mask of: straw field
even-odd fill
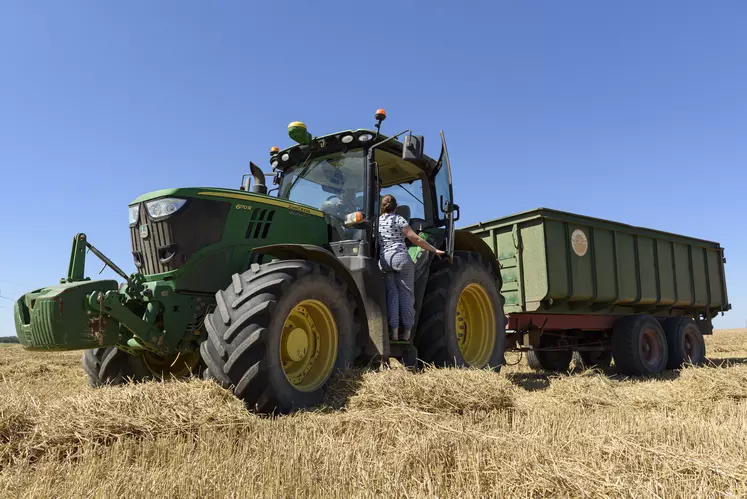
[[[718,331],[706,340],[710,367],[687,368],[650,379],[624,379],[615,374],[590,371],[551,376],[529,372],[523,362],[497,373],[465,370],[431,370],[416,374],[397,367],[385,372],[354,372],[337,381],[325,408],[278,418],[260,417],[247,412],[237,400],[214,384],[200,380],[97,389],[89,388],[80,365],[80,352],[32,354],[15,345],[0,345],[0,497],[452,497],[734,497],[747,495],[747,331]]]

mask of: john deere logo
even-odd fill
[[[587,253],[588,249],[588,240],[586,234],[582,230],[578,229],[572,233],[571,240],[571,244],[574,251],[578,256],[582,257]]]
[[[148,226],[147,224],[145,225],[141,225],[140,228],[140,237],[143,239],[147,238],[149,234]]]

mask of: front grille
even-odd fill
[[[146,275],[162,273],[178,269],[196,252],[208,245],[221,241],[230,205],[226,202],[198,199],[189,199],[181,209],[166,219],[157,221],[151,220],[143,202],[140,207],[138,224],[130,228],[131,232],[132,251],[135,264],[139,271]],[[141,232],[143,226],[148,228]]]

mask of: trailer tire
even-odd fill
[[[613,327],[612,342],[612,352],[616,367],[621,373],[629,375],[644,375],[662,372],[666,369],[668,361],[668,349],[666,336],[660,323],[652,317],[647,315],[635,315],[621,318],[616,321]]]
[[[706,349],[703,335],[694,320],[688,317],[678,317],[665,321],[664,326],[668,347],[668,360],[667,367],[670,369],[676,369],[687,363],[698,365],[702,364],[705,359],[705,355]]]
[[[496,276],[486,260],[475,252],[456,251],[452,263],[446,258],[437,259],[432,263],[413,342],[419,353],[422,364],[432,364],[439,367],[449,366],[487,368],[498,371],[504,362],[505,322],[500,276]],[[468,337],[467,328],[473,325],[477,334]],[[457,321],[465,325],[457,331]]]
[[[610,367],[612,359],[612,351],[573,351],[573,360],[575,365],[583,367],[585,369],[593,368],[606,369]]]
[[[344,281],[327,266],[304,260],[277,260],[261,265],[254,265],[250,270],[232,277],[232,285],[216,293],[216,309],[204,319],[208,339],[201,344],[201,355],[207,367],[206,375],[232,391],[249,408],[260,413],[286,413],[298,408],[316,405],[322,401],[334,371],[348,368],[353,363],[359,327],[355,302]]]
[[[567,372],[573,355],[573,352],[568,344],[568,350],[542,350],[542,348],[549,348],[558,346],[559,342],[559,338],[555,336],[547,334],[541,334],[540,339],[539,350],[530,350],[526,352],[527,363],[531,369],[538,371],[563,372]]]
[[[129,354],[115,347],[103,347],[87,350],[83,353],[82,360],[83,369],[88,376],[89,384],[95,388],[110,385],[119,385],[131,382],[137,382],[145,380],[148,376],[149,372],[141,358]]]

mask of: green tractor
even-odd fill
[[[74,237],[68,275],[55,285],[27,293],[15,302],[16,331],[21,343],[29,350],[84,350],[82,364],[92,386],[199,375],[217,381],[258,412],[283,412],[320,403],[333,372],[355,365],[385,362],[394,356],[408,365],[421,364],[499,369],[504,362],[505,324],[499,265],[489,247],[475,235],[454,229],[460,213],[453,199],[450,165],[443,132],[440,159],[431,159],[423,153],[423,138],[407,130],[389,138],[379,134],[385,112],[376,112],[376,130],[349,130],[313,138],[302,122],[290,123],[289,134],[296,144],[283,150],[270,149],[271,174],[265,174],[253,162],[239,189],[199,187],[160,190],[140,196],[128,208],[135,273],[128,276],[80,233]],[[440,259],[414,245],[409,250],[415,265],[416,322],[411,343],[389,341],[384,284],[378,263],[377,230],[381,196],[393,193],[400,203],[398,211],[419,235],[447,253]],[[126,282],[85,278],[85,256],[90,250]],[[268,191],[266,177],[272,177],[273,188]]]

